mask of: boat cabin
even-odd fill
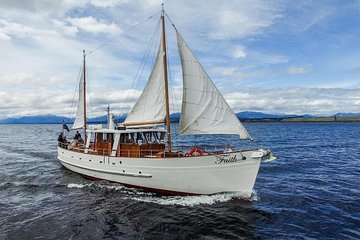
[[[81,149],[84,153],[117,157],[157,157],[158,154],[165,151],[164,137],[166,133],[166,129],[156,128],[130,129],[103,129],[100,127],[92,127],[86,130],[86,138],[85,149]]]

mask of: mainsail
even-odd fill
[[[79,84],[79,94],[77,110],[76,116],[72,129],[76,129],[83,128],[85,124],[84,123],[84,113],[85,115],[84,106],[84,69],[83,69],[82,68]],[[83,67],[84,68],[84,65]]]
[[[232,110],[223,97],[190,49],[178,31],[177,31],[177,40],[182,67],[183,75],[183,94],[181,114],[180,124],[180,128],[179,132],[182,134],[239,134],[242,139],[251,139],[251,137]]]
[[[149,79],[143,91],[131,112],[129,114],[124,123],[124,125],[139,125],[150,124],[163,123],[165,114],[165,87],[163,71],[163,52],[162,43],[161,43],[157,54],[156,61]]]

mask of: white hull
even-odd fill
[[[93,178],[102,179],[161,192],[180,194],[213,194],[221,192],[242,192],[246,197],[250,197],[253,189],[260,165],[261,159],[264,155],[263,149],[239,152],[231,152],[214,155],[208,155],[192,157],[154,158],[138,158],[114,157],[86,154],[68,150],[58,147],[58,158],[64,167],[70,170]]]

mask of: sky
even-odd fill
[[[88,113],[89,117],[104,115],[109,104],[114,114],[126,113],[131,109],[146,83],[159,43],[159,34],[155,31],[159,25],[161,3],[165,4],[166,13],[179,31],[234,111],[258,111],[277,114],[297,114],[330,115],[340,112],[360,113],[360,1],[263,0],[196,0],[52,0],[24,0],[20,1],[0,0],[0,118],[53,114],[61,116],[74,117],[76,92],[84,50],[88,53],[86,57],[88,88]],[[175,31],[167,20],[167,33],[172,111],[176,112],[180,110],[182,91],[181,69],[175,42]]]

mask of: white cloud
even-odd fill
[[[275,88],[274,84],[268,84],[270,90],[253,87],[258,84],[267,88],[264,83],[278,81],[279,73],[285,76],[309,73],[309,79],[315,65],[317,71],[319,66],[305,58],[296,63],[289,53],[279,48],[284,43],[295,47],[296,41],[286,34],[285,40],[278,36],[285,33],[275,28],[280,20],[284,23],[289,19],[287,15],[294,7],[281,1],[246,0],[242,1],[229,0],[224,2],[203,0],[195,1],[185,0],[183,1],[166,1],[165,9],[206,69],[215,75],[214,79],[217,84],[236,111],[247,110],[258,110],[277,113],[338,111],[346,106],[347,111],[359,109],[359,99],[353,99],[358,93],[359,82],[356,74],[347,76],[348,82],[344,85],[343,79],[325,81],[328,86],[333,86],[333,90],[328,89],[290,88]],[[91,50],[154,13],[160,11],[162,0],[60,0],[56,1],[36,0],[17,1],[3,0],[0,4],[0,50],[1,54],[0,65],[0,117],[45,114],[69,115],[72,111],[71,106],[78,73],[82,59],[82,49]],[[107,103],[111,104],[115,113],[119,113],[124,105],[126,92],[133,80],[159,15],[143,25],[134,29],[87,57],[91,101],[90,112],[95,115],[103,115]],[[312,19],[304,25],[304,29],[314,27],[328,18],[327,11],[321,12],[320,16],[316,19],[316,8],[311,8]],[[128,110],[135,101],[136,97],[147,78],[148,68],[143,73],[143,80],[124,108]],[[294,27],[308,16],[308,8],[304,10],[298,7],[297,16],[304,11],[297,23],[292,16],[290,25]],[[171,74],[181,86],[181,69],[172,65]],[[344,54],[344,58],[353,64],[346,67],[358,66],[356,50],[351,60]],[[177,56],[174,46],[169,45],[169,56]],[[175,43],[171,29],[167,37],[170,43]],[[277,42],[268,42],[275,30]],[[181,92],[176,86],[177,101],[181,100]],[[177,59],[170,57],[171,63],[179,63]],[[341,90],[338,86],[347,87],[347,90]],[[310,65],[302,66],[303,60]],[[287,81],[287,86],[295,81]],[[318,81],[312,86],[320,86]],[[339,103],[333,101],[338,96]],[[235,92],[240,88],[242,93]],[[158,46],[156,41],[154,49]]]
[[[258,52],[256,51],[251,53],[252,57],[258,66],[259,65],[270,64],[274,64],[285,63],[289,61],[288,57],[284,56],[285,55],[280,55],[264,52]]]
[[[24,38],[28,36],[29,34],[33,33],[33,29],[27,26],[17,23],[13,22],[9,22],[4,19],[0,19],[0,33],[3,37],[4,38],[11,39],[11,36],[14,36]]]
[[[11,37],[10,36],[0,32],[0,41],[10,41],[11,39]]]
[[[245,89],[241,92],[233,92],[223,95],[235,112],[246,111],[260,111],[270,113],[303,114],[307,113],[317,115],[330,115],[340,112],[359,112],[360,106],[360,95],[360,89],[320,88],[300,88],[289,88],[263,89],[261,88]],[[25,115],[36,115],[53,114],[73,117],[75,111],[73,102],[75,96],[73,91],[56,89],[49,91],[45,88],[23,89],[14,94],[13,93],[0,91],[0,116],[5,117],[19,117]],[[89,94],[90,104],[88,105],[89,117],[104,115],[107,105],[110,104],[113,112],[118,114],[127,112],[131,109],[141,92],[138,90],[120,90],[103,88]],[[172,110],[176,111],[180,111],[181,91],[175,90],[177,102],[172,101]]]
[[[308,88],[303,87],[299,88],[295,88],[257,89],[244,90],[242,93],[235,93],[235,92],[227,94],[225,96],[231,106],[236,112],[241,111],[261,111],[271,113],[303,114],[326,115],[331,115],[338,112],[359,112],[360,106],[360,96],[360,89],[323,88]]]
[[[245,48],[242,46],[236,46],[236,47],[233,53],[233,58],[236,59],[242,59],[246,57],[247,55],[245,51]]]
[[[0,117],[18,117],[26,115],[41,115],[52,114],[71,117],[74,117],[75,113],[74,104],[74,91],[55,89],[51,91],[47,91],[47,89],[39,88],[30,90],[24,89],[19,91],[15,94],[8,92],[4,92],[0,91]],[[112,90],[102,89],[95,94],[91,93],[88,97],[89,100],[88,105],[88,113],[89,117],[105,115],[106,111],[106,107],[110,104],[113,113],[127,112],[132,108],[140,94],[140,91],[134,90]]]
[[[130,0],[90,0],[91,4],[97,7],[114,7],[121,4],[122,3],[126,3]]]
[[[73,18],[66,18],[66,22],[70,23],[73,26],[85,31],[90,32],[95,34],[102,33],[107,33],[113,35],[118,34],[122,31],[121,30],[114,22],[110,24],[108,24],[101,22],[94,18],[95,17],[89,16],[91,17]]]
[[[52,21],[55,26],[56,27],[60,29],[60,31],[64,32],[67,35],[71,36],[75,36],[78,31],[78,28],[75,26],[73,26],[69,25],[62,21],[56,20],[55,19],[53,20]]]
[[[281,9],[280,5],[277,5],[276,2],[251,0],[252,1],[230,1],[222,2],[217,11],[217,17],[219,18],[214,21],[216,24],[216,30],[212,33],[212,37],[222,39],[238,37],[242,38],[259,34],[265,29],[272,25],[277,19],[281,17],[280,13]]]
[[[26,19],[30,22],[34,20],[44,20],[44,18],[55,18],[60,17],[67,13],[70,10],[76,8],[84,7],[88,4],[88,0],[58,0],[54,1],[42,0],[30,0],[20,1],[6,0],[2,0],[0,4],[0,9],[3,17],[7,17],[13,19],[19,20],[22,19]]]
[[[216,74],[221,76],[230,78],[235,79],[240,79],[257,78],[262,77],[267,74],[266,72],[256,71],[242,71],[239,69],[235,67],[216,67],[210,70],[214,75]]]
[[[290,67],[287,69],[287,73],[291,75],[306,74],[311,72],[312,71],[312,67]]]

